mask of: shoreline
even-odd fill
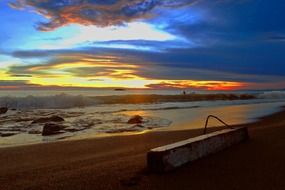
[[[21,189],[124,189],[130,186],[134,189],[189,189],[190,186],[193,189],[272,189],[283,189],[285,185],[283,178],[285,170],[285,166],[284,162],[285,156],[284,150],[285,146],[284,136],[285,132],[285,109],[283,105],[282,111],[269,116],[262,117],[257,122],[246,124],[240,124],[235,127],[243,125],[249,127],[250,141],[232,147],[232,148],[197,161],[173,172],[162,175],[149,174],[146,170],[146,152],[152,148],[196,136],[201,134],[202,129],[198,129],[181,131],[150,132],[137,135],[108,137],[104,138],[86,139],[71,141],[65,141],[5,148],[0,148],[0,163],[3,163],[0,172],[0,189],[10,190]],[[207,178],[207,183],[202,182]]]
[[[0,107],[7,107],[13,109],[25,109],[29,108],[34,109],[56,109],[88,107],[88,106],[101,105],[128,104],[148,104],[165,103],[184,102],[207,101],[227,100],[231,101],[238,100],[262,100],[256,95],[243,93],[239,94],[229,93],[197,94],[195,93],[189,94],[161,95],[159,94],[138,94],[116,95],[95,96],[77,95],[72,95],[63,93],[55,95],[47,96],[26,96],[22,97],[12,96],[0,96]]]
[[[145,118],[150,118],[151,116],[154,118],[170,118],[171,125],[166,127],[161,127],[150,129],[146,128],[136,131],[128,131],[128,130],[120,132],[107,132],[103,133],[85,132],[77,134],[68,134],[65,136],[50,136],[46,137],[38,136],[30,136],[30,134],[25,134],[25,133],[12,136],[12,139],[8,139],[4,136],[1,142],[0,148],[4,148],[24,146],[34,145],[41,144],[45,144],[68,141],[72,141],[89,140],[100,138],[107,138],[121,136],[126,136],[139,135],[147,133],[159,132],[176,131],[190,131],[196,129],[200,129],[204,126],[204,121],[207,116],[208,115],[200,114],[205,112],[211,114],[219,116],[227,122],[232,125],[237,125],[243,123],[250,123],[258,121],[259,117],[273,114],[279,111],[283,106],[272,106],[275,108],[267,107],[263,107],[255,108],[256,104],[251,104],[247,105],[241,104],[243,105],[226,105],[222,106],[217,109],[214,107],[200,108],[197,110],[193,110],[192,117],[190,113],[182,113],[176,114],[176,110],[153,110],[145,115],[141,115]],[[245,114],[249,114],[248,118],[238,119],[223,117],[220,111],[225,111],[230,114],[235,114],[236,111],[232,110],[246,110],[249,108],[246,106],[254,106],[249,109],[253,109],[257,111],[252,114],[252,110]],[[134,115],[140,115],[142,112],[130,111],[125,111],[121,113],[126,116],[124,117],[130,118]],[[213,121],[209,124],[217,124],[210,126],[210,128],[221,125],[220,124]],[[258,113],[261,108],[268,110]],[[16,140],[14,143],[10,143],[13,139]],[[266,103],[259,105],[268,105]],[[10,140],[5,143],[5,140]],[[199,113],[198,115],[195,113]],[[28,139],[25,141],[23,140]]]

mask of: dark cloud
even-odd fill
[[[111,49],[118,51],[121,47],[126,47],[122,49],[127,49],[127,51],[134,50],[141,51],[156,52],[160,52],[167,51],[167,49],[172,48],[179,48],[192,47],[196,47],[200,45],[193,43],[189,41],[178,41],[174,40],[164,41],[144,40],[111,40],[113,41],[109,41],[95,42],[91,44],[91,45],[99,49],[103,48],[107,49],[104,51],[112,51]]]
[[[205,89],[209,90],[222,89],[226,90],[227,89],[232,89],[239,88],[243,87],[243,84],[239,83],[229,82],[206,82],[200,83],[196,81],[191,82],[191,81],[186,82],[180,81],[174,81],[170,82],[166,82],[156,83],[147,85],[145,86],[150,88],[157,89],[184,89],[201,90],[205,90]]]
[[[266,40],[274,42],[285,42],[285,35],[270,35],[266,37]]]
[[[26,65],[16,65],[10,66],[7,73],[11,76],[18,77],[25,77],[29,76],[40,77],[46,77],[51,78],[60,77],[59,70],[63,74],[72,76],[85,78],[100,77],[109,77],[119,79],[128,79],[136,77],[136,70],[137,66],[132,62],[130,56],[129,58],[119,57],[112,55],[113,56],[104,55],[106,56],[87,53],[72,52],[61,54],[62,53],[57,54],[53,50],[52,53],[47,51],[45,55],[49,55],[51,53],[48,59],[40,64]],[[30,56],[29,52],[21,52],[21,54],[25,55],[27,54],[29,58],[34,58]],[[38,54],[33,56],[38,57]],[[68,67],[68,65],[71,66],[73,67]],[[38,53],[41,54],[41,52]]]
[[[162,82],[161,83],[157,83],[151,84],[146,85],[146,87],[153,89],[175,89],[179,88],[184,89],[197,89],[197,87],[195,88],[194,86],[188,85],[187,86],[179,83],[178,83]]]
[[[247,74],[260,75],[275,75],[284,76],[285,70],[284,62],[285,60],[284,53],[284,48],[285,48],[283,44],[278,45],[272,45],[265,43],[257,43],[255,44],[245,44],[242,46],[225,46],[227,45],[214,46],[207,48],[181,49],[174,49],[170,50],[162,56],[145,56],[145,61],[156,63],[162,65],[166,65],[172,68],[187,68],[207,70],[224,72],[231,73]]]
[[[50,85],[47,85],[31,84],[30,81],[26,80],[0,80],[0,91],[3,90],[61,90],[66,89],[71,90],[86,89],[86,90],[90,88],[81,87],[65,86]]]
[[[152,10],[157,7],[180,7],[190,5],[198,1],[199,0],[56,0],[58,1],[50,0],[17,0],[10,3],[10,6],[17,9],[24,9],[32,7],[39,13],[49,19],[49,22],[43,23],[38,24],[37,28],[42,31],[48,31],[53,30],[57,28],[71,23],[75,23],[85,25],[94,25],[103,27],[113,25],[119,25],[138,19],[154,16],[150,14]]]
[[[242,46],[251,43],[255,43],[259,41],[263,41],[265,36],[269,38],[268,34],[271,34],[272,40],[283,40],[278,37],[284,37],[285,29],[284,19],[285,15],[284,8],[285,10],[285,3],[281,0],[270,1],[256,0],[242,0],[236,1],[228,0],[212,1],[204,0],[185,13],[181,19],[170,18],[165,15],[168,24],[165,30],[176,35],[181,36],[208,47],[214,45],[228,45],[235,46],[237,45]],[[165,21],[162,17],[157,23]]]
[[[137,73],[137,69],[135,69],[130,66],[128,67],[129,66],[115,65],[115,66],[110,68],[109,66],[101,66],[99,67],[94,65],[94,67],[88,67],[90,68],[82,67],[78,66],[80,67],[74,69],[70,69],[66,70],[68,72],[73,76],[84,78],[97,77],[109,77],[117,79],[132,79],[136,77]]]
[[[0,80],[0,85],[1,87],[14,86],[20,86],[27,85],[29,81],[25,80]]]
[[[87,81],[90,81],[101,82],[105,80],[101,79],[90,79]]]
[[[14,77],[25,78],[29,78],[33,76],[32,75],[22,74],[13,74],[9,76]]]
[[[33,51],[16,51],[11,53],[12,56],[18,58],[39,58],[46,57],[52,54],[52,52],[50,51],[39,51],[35,50]]]
[[[285,69],[282,65],[282,59],[274,63],[279,69],[268,67],[267,58],[266,49],[261,48],[260,52],[253,52],[251,48],[238,50],[237,48],[232,49],[227,47],[221,48],[214,47],[209,49],[203,48],[195,49],[169,49],[165,52],[143,52],[139,51],[90,48],[62,53],[64,50],[52,51],[45,51],[48,56],[48,60],[40,64],[11,66],[7,74],[14,75],[29,75],[45,77],[56,77],[60,66],[66,63],[75,65],[72,68],[66,67],[59,69],[68,75],[85,78],[95,78],[107,76],[119,79],[128,79],[137,76],[150,79],[165,80],[191,80],[226,81],[252,83],[261,83],[281,81],[285,81],[284,73]],[[238,55],[239,55],[245,56],[243,61]],[[283,53],[280,49],[277,55]],[[101,60],[99,66],[96,60]],[[88,68],[84,64],[89,64]],[[104,51],[104,55],[100,52]]]
[[[30,84],[28,80],[0,80],[0,90],[5,90],[9,89],[13,90],[22,89],[33,89],[37,88],[41,89],[42,85]]]

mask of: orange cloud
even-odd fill
[[[50,31],[68,24],[73,23],[84,25],[94,25],[104,27],[106,26],[117,25],[133,21],[133,20],[152,17],[151,11],[157,7],[179,7],[189,5],[198,1],[199,0],[137,0],[133,1],[127,0],[120,0],[98,1],[86,1],[72,0],[66,1],[44,0],[16,0],[10,3],[10,7],[17,9],[34,8],[36,12],[40,14],[49,19],[49,22],[45,23],[40,23],[37,28],[42,31]]]
[[[65,54],[55,55],[47,62],[43,64],[28,65],[22,66],[11,66],[6,74],[6,79],[14,80],[19,77],[25,79],[31,84],[45,86],[80,87],[92,88],[93,87],[114,87],[137,88],[169,89],[173,88],[188,89],[219,90],[230,90],[244,88],[246,84],[240,82],[236,82],[204,80],[168,79],[164,76],[157,77],[150,75],[147,77],[146,73],[156,73],[161,72],[167,68],[158,68],[153,65],[142,62],[142,60],[133,59],[132,57],[124,58],[117,56],[84,54],[76,53],[71,53],[69,54]]]
[[[245,86],[246,84],[240,82],[236,82],[216,81],[199,81],[185,80],[167,81],[167,80],[159,83],[149,84],[145,86],[149,88],[160,89],[185,89],[192,89],[211,90],[232,90],[239,89]]]

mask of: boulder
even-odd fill
[[[145,128],[145,126],[138,124],[137,124],[132,127],[134,128]]]
[[[36,123],[40,123],[55,122],[61,122],[65,120],[61,117],[59,116],[52,116],[50,117],[46,117],[35,119],[32,123],[32,124]]]
[[[0,137],[9,137],[17,134],[15,133],[0,133]]]
[[[139,124],[143,123],[143,118],[141,116],[137,115],[136,115],[132,117],[128,120],[128,122],[126,123],[131,124]]]
[[[43,128],[42,135],[43,136],[48,136],[62,133],[61,131],[64,127],[64,126],[53,123],[46,123]]]
[[[6,107],[0,107],[0,114],[5,114],[8,110],[8,108]]]

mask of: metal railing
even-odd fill
[[[203,134],[206,134],[207,133],[207,129],[210,117],[211,118],[213,118],[217,120],[223,124],[227,127],[233,129],[233,127],[232,127],[216,116],[212,115],[209,115],[206,120],[206,122],[204,128]]]

